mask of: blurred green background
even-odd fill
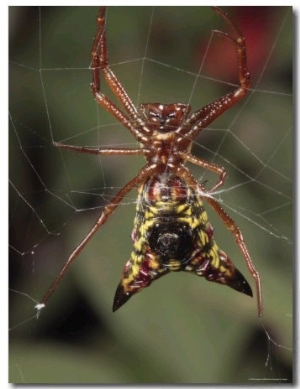
[[[252,90],[244,100],[223,115],[199,135],[193,148],[193,154],[224,166],[229,174],[225,184],[216,197],[240,226],[254,263],[261,276],[264,304],[264,318],[257,319],[256,300],[200,278],[179,273],[168,275],[134,297],[115,314],[111,310],[114,293],[132,248],[130,235],[135,211],[136,191],[132,191],[77,259],[36,321],[33,299],[39,301],[63,265],[72,249],[81,241],[113,194],[138,172],[144,161],[138,157],[98,157],[61,151],[53,147],[52,140],[79,145],[136,147],[133,137],[108,114],[97,106],[90,91],[90,52],[96,25],[97,7],[10,7],[10,156],[10,365],[10,383],[122,383],[126,384],[241,383],[286,383],[292,381],[293,337],[293,149],[292,78],[293,16],[291,7],[231,7],[225,8],[246,36]],[[234,49],[228,40],[215,36],[210,41],[212,29],[229,30],[223,20],[208,7],[109,7],[107,18],[107,28],[109,59],[113,69],[136,104],[143,102],[189,102],[194,110],[229,92],[237,82],[237,68]],[[227,253],[255,290],[253,281],[232,236],[207,206],[218,245]],[[210,187],[218,178],[196,167],[190,167],[196,178]],[[111,96],[103,82],[103,90]]]

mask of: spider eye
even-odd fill
[[[174,112],[172,112],[168,114],[168,118],[172,119],[170,118],[176,118],[176,113]]]
[[[157,112],[153,111],[149,111],[149,117],[156,118],[160,118],[160,116]]]

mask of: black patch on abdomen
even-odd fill
[[[182,263],[185,263],[191,256],[194,246],[193,232],[187,223],[181,222],[157,222],[148,230],[147,237],[151,250],[161,258],[162,262],[167,263],[171,260],[177,260]]]

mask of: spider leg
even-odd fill
[[[102,93],[100,89],[100,73],[102,73],[109,87],[121,103],[133,121],[143,127],[144,123],[140,117],[133,103],[123,87],[109,66],[108,61],[106,38],[105,19],[106,7],[100,7],[99,13],[97,19],[98,30],[92,48],[92,57],[93,79],[91,86],[92,91],[98,103],[105,109],[112,114],[133,133],[137,140],[140,140],[141,136],[141,129],[138,131],[132,124],[127,116],[123,114],[123,112]]]
[[[53,142],[54,146],[59,148],[66,149],[77,152],[98,155],[147,155],[149,151],[141,148],[135,149],[129,149],[123,148],[119,149],[115,148],[108,148],[106,149],[91,147],[80,146],[68,145],[57,142]]]
[[[226,178],[227,174],[226,170],[221,166],[212,163],[194,156],[193,155],[182,152],[178,152],[178,153],[184,160],[192,163],[198,166],[202,167],[211,171],[215,173],[219,174],[219,181],[208,191],[206,192],[211,193],[215,191],[221,186],[223,185]]]
[[[73,250],[62,269],[55,280],[51,285],[39,304],[35,307],[39,310],[45,307],[46,304],[58,286],[60,282],[64,276],[69,267],[76,258],[99,229],[107,220],[108,218],[117,207],[122,200],[127,194],[128,192],[142,182],[146,177],[152,173],[156,166],[157,165],[147,165],[141,169],[139,173],[122,188],[114,197],[111,201],[109,205],[106,206],[101,214],[96,221],[92,228],[85,237],[74,250]]]
[[[221,9],[217,7],[212,7],[216,12],[220,14],[230,27],[233,32],[233,36],[230,35],[221,31],[213,30],[214,33],[232,41],[236,48],[238,63],[238,73],[240,86],[232,92],[231,92],[196,111],[185,122],[180,131],[181,134],[193,139],[194,139],[201,130],[206,127],[217,118],[225,111],[241,100],[248,92],[250,85],[250,76],[247,65],[247,60],[245,40],[244,36],[240,32],[230,19],[228,15]]]
[[[239,228],[234,221],[225,211],[216,200],[211,197],[205,197],[205,199],[209,204],[215,211],[219,216],[228,229],[234,236],[237,244],[244,257],[246,264],[251,275],[255,282],[256,286],[257,296],[258,312],[258,316],[261,317],[263,312],[262,301],[262,294],[261,287],[260,276],[254,266],[247,248],[244,241],[242,234]]]
[[[182,165],[181,167],[177,169],[177,174],[182,177],[184,177],[185,181],[198,192],[200,191],[200,196],[207,201],[212,208],[218,215],[229,231],[234,235],[236,243],[240,250],[245,260],[248,269],[251,275],[255,282],[257,295],[258,316],[261,317],[263,312],[262,295],[261,287],[260,276],[254,266],[240,230],[236,223],[234,221],[225,211],[216,200],[209,195],[207,196],[203,195],[203,193],[207,193],[202,185],[197,182],[196,180],[186,167]]]
[[[94,39],[92,50],[92,60],[93,80],[91,84],[91,88],[93,93],[96,100],[102,107],[113,115],[120,122],[128,129],[132,132],[133,131],[133,127],[128,117],[107,97],[100,91],[100,60],[99,51],[101,52],[106,51],[106,47],[105,22],[105,14],[106,8],[101,6],[98,16],[97,21],[98,26],[102,24],[102,28],[98,28],[96,36]]]

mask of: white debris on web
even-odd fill
[[[38,319],[40,315],[41,310],[45,307],[45,304],[43,303],[39,303],[35,305],[36,310],[37,308],[37,313],[36,318]]]

